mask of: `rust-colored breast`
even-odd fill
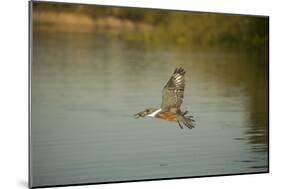
[[[155,117],[168,121],[176,121],[176,115],[175,114],[167,113],[160,113]]]

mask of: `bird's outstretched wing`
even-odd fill
[[[167,111],[176,113],[179,109],[183,101],[184,96],[185,80],[184,78],[185,74],[185,70],[182,68],[176,68],[172,76],[164,87],[162,93],[162,102],[161,107],[162,111]]]

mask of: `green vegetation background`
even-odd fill
[[[118,19],[120,21],[124,20],[129,21],[135,25],[142,24],[149,26],[141,30],[126,30],[126,27],[122,30],[114,30],[114,28],[104,28],[110,37],[116,37],[131,41],[142,42],[153,44],[175,44],[181,46],[218,46],[229,47],[260,48],[268,48],[269,32],[269,17],[253,16],[249,16],[226,14],[207,13],[195,12],[148,9],[100,6],[90,5],[85,5],[58,3],[35,2],[33,8],[33,12],[55,12],[59,14],[68,13],[75,13],[76,16],[83,15],[89,16],[93,21],[100,19],[109,17]]]

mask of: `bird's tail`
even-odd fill
[[[188,111],[185,111],[185,112],[178,114],[177,115],[177,121],[181,129],[182,128],[183,128],[182,124],[190,129],[194,128],[195,126],[195,119],[194,121],[193,116],[189,115],[187,115]]]

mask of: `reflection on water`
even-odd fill
[[[34,42],[32,72],[32,138],[31,153],[33,178],[32,182],[34,186],[55,184],[64,184],[175,177],[255,172],[268,172],[268,59],[266,54],[241,51],[201,50],[194,50],[178,49],[174,47],[152,47],[139,44],[132,44],[106,38],[92,34],[34,33]],[[184,103],[181,108],[189,110],[196,120],[196,128],[192,130],[178,128],[177,124],[154,119],[133,119],[133,114],[148,107],[159,107],[161,100],[161,91],[175,67],[182,65],[187,71],[187,84]]]

